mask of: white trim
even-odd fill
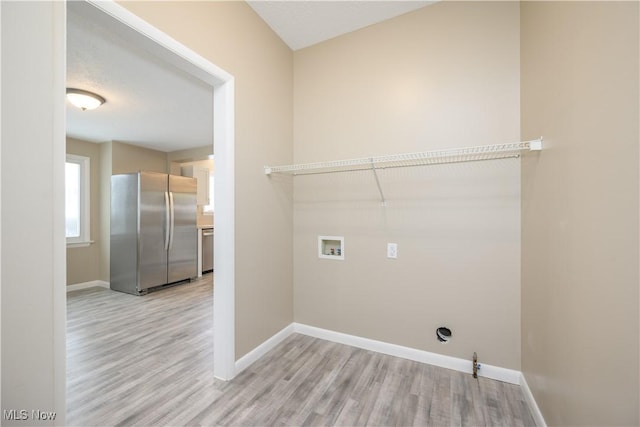
[[[525,377],[523,373],[521,373],[520,381],[520,385],[525,399],[530,409],[535,422],[537,427],[546,427],[547,425],[534,397],[528,385]]]
[[[92,240],[89,241],[67,242],[66,245],[66,246],[68,249],[72,248],[87,247],[96,242]]]
[[[224,380],[230,380],[236,375],[235,366],[235,224],[235,156],[234,140],[235,84],[231,78],[223,85],[214,87],[214,152],[216,156],[216,173],[218,177],[214,182],[214,192],[216,199],[216,226],[214,244],[214,323],[215,327],[214,338],[214,357],[213,368],[215,377]]]
[[[53,268],[52,275],[53,283],[52,296],[53,340],[54,410],[58,414],[53,424],[57,426],[66,426],[67,408],[66,395],[67,381],[66,377],[67,371],[66,337],[67,315],[66,292],[64,288],[67,278],[67,261],[65,221],[65,203],[62,197],[53,197],[53,206],[52,231],[53,243],[51,249],[53,260]],[[65,184],[66,136],[66,37],[67,17],[66,2],[55,2],[53,6],[52,21],[53,33],[51,41],[53,54],[51,64],[53,74],[52,89],[52,115],[53,133],[51,142],[53,146],[52,160],[53,166],[53,187],[55,194],[64,194]],[[90,232],[87,230],[87,240]],[[87,195],[89,190],[87,186]]]
[[[66,292],[69,292],[84,289],[95,287],[101,287],[105,288],[110,289],[110,285],[109,282],[99,280],[90,281],[81,283],[74,284],[66,286]]]
[[[258,360],[292,334],[294,333],[294,323],[292,323],[271,337],[235,362],[236,375]]]
[[[1,245],[2,237],[1,222],[2,211],[1,207],[2,203],[1,190],[2,186],[1,185],[1,163],[2,143],[2,139],[0,136],[0,260],[2,259],[2,254]],[[1,38],[2,6],[2,2],[0,2],[0,101],[2,98],[2,65],[2,59]],[[0,102],[0,135],[2,135],[1,128],[2,130],[2,102]],[[0,332],[0,367],[2,366],[2,347],[1,343],[2,341]],[[2,289],[2,264],[0,261],[0,290]],[[0,385],[2,384],[2,373],[0,368]],[[2,393],[1,391],[2,387],[0,386],[0,402],[2,402]],[[2,292],[0,292],[0,308],[1,306],[1,296]]]
[[[213,86],[214,100],[214,152],[216,156],[216,174],[218,178],[215,182],[216,206],[216,224],[217,228],[214,252],[215,277],[214,298],[214,359],[213,366],[214,376],[223,380],[232,379],[235,375],[235,229],[234,166],[235,96],[233,76],[129,11],[112,0],[87,0],[87,4],[94,6],[85,11],[95,19],[113,23],[114,19],[128,27],[119,29],[119,36],[134,38],[140,47],[199,79]],[[69,2],[67,7],[83,7],[83,2]]]
[[[425,351],[360,337],[324,329],[297,323],[294,323],[294,332],[334,342],[406,359],[467,373],[472,373],[472,361]],[[521,372],[505,368],[489,365],[482,363],[480,371],[478,373],[480,376],[513,384],[520,384]]]
[[[229,81],[233,80],[233,76],[192,50],[142,19],[138,16],[111,0],[85,0],[91,5],[103,13],[95,17],[105,19],[105,14],[128,27],[134,32],[134,37],[141,34],[145,39],[136,40],[141,47],[153,54],[167,61],[190,74],[210,84],[215,87],[222,86]],[[123,34],[118,34],[123,37],[131,36],[131,34]],[[176,61],[177,56],[182,61]]]
[[[80,195],[79,193],[80,201],[80,229],[79,236],[75,237],[66,237],[67,247],[77,247],[88,246],[91,241],[90,230],[90,211],[91,199],[90,188],[91,184],[90,177],[90,157],[72,154],[66,154],[66,163],[71,163],[79,165],[80,171]],[[65,177],[65,187],[66,185],[66,175]]]

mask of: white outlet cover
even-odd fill
[[[395,243],[388,243],[387,248],[387,258],[393,259],[397,259],[398,257],[398,245]]]

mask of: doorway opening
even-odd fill
[[[214,354],[212,370],[217,378],[228,380],[235,376],[234,303],[234,122],[234,77],[114,2],[109,2],[89,0],[85,2],[73,2],[74,11],[86,18],[112,29],[121,37],[149,53],[209,85],[213,88],[213,150],[216,160],[215,198],[216,202],[215,277],[213,312],[215,331],[213,336]]]

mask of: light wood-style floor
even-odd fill
[[[225,382],[213,379],[212,314],[212,283],[210,274],[202,280],[137,297],[97,287],[68,293],[67,362],[68,425],[97,426],[136,425],[142,426],[221,425],[245,426],[302,425],[448,426],[452,425],[531,426],[535,425],[519,387],[482,378],[476,380],[470,375],[295,334],[231,381]]]

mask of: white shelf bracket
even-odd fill
[[[381,199],[381,206],[386,206],[386,201],[384,195],[377,173],[374,160],[373,158],[370,158],[371,169],[373,172],[377,187],[379,191]]]
[[[529,141],[529,150],[532,151],[538,151],[542,150],[543,146],[543,137],[541,137],[535,140]]]

